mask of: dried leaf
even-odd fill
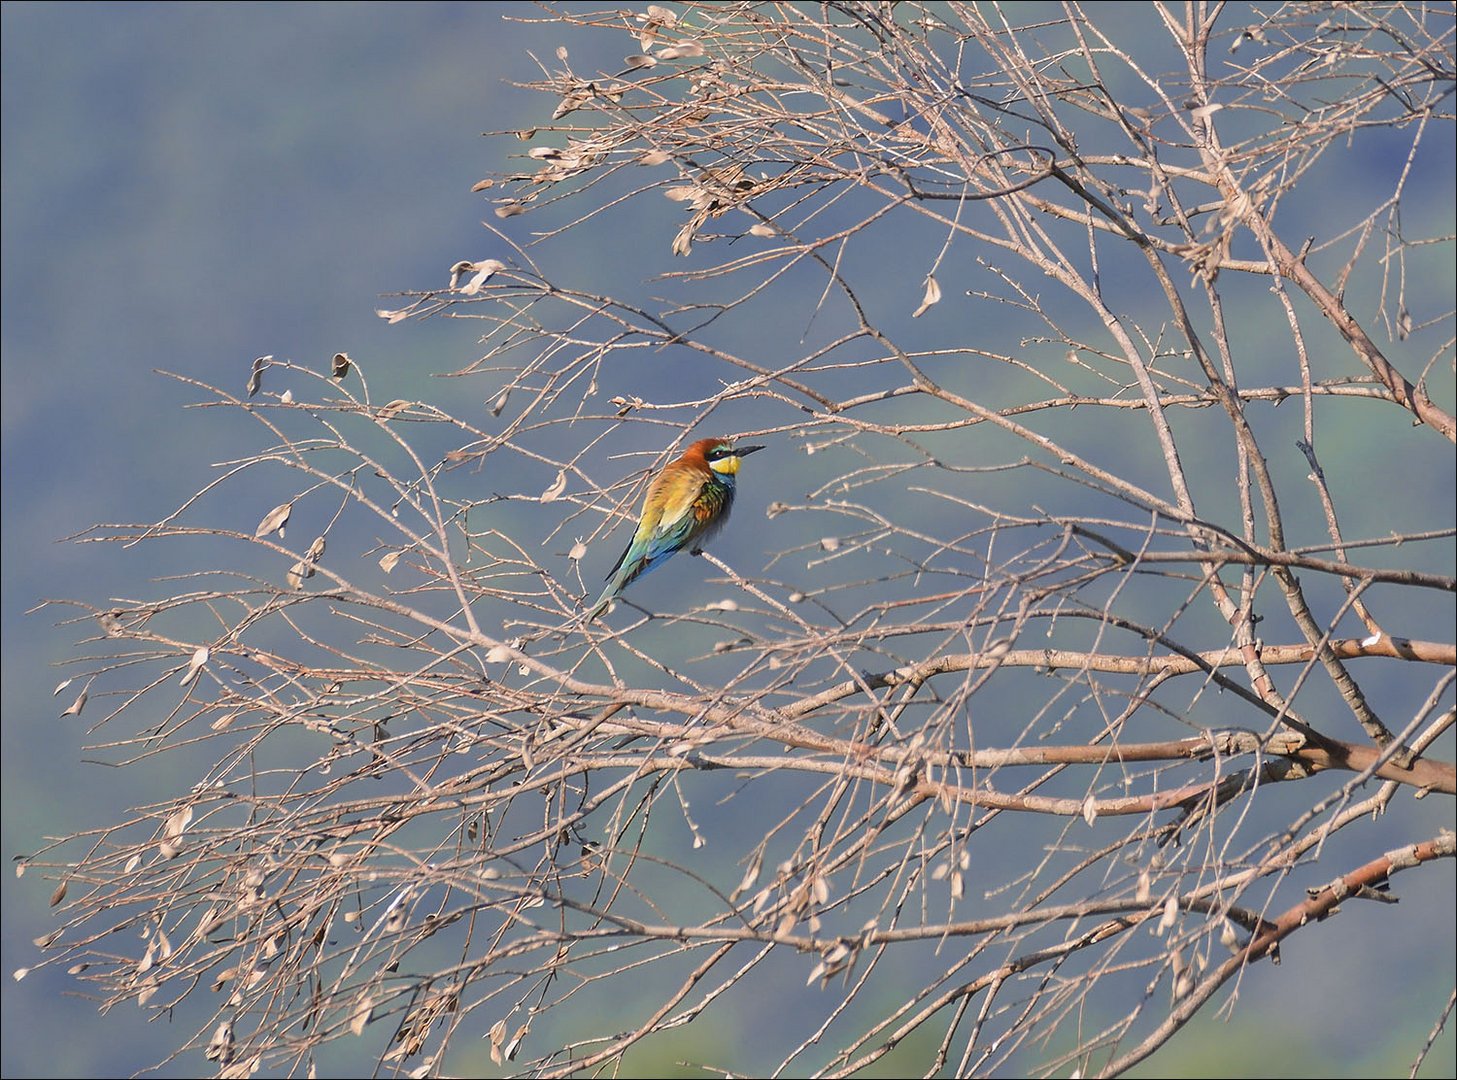
[[[175,839],[183,834],[186,828],[193,818],[193,808],[189,805],[181,808],[169,816],[164,826],[164,838]]]
[[[506,1044],[503,1052],[506,1060],[510,1061],[514,1060],[521,1042],[528,1029],[527,1025],[523,1024]]]
[[[60,714],[63,717],[80,715],[86,704],[88,699],[88,691],[82,690],[74,700],[71,705]]]
[[[53,697],[57,696],[73,682],[73,678],[67,678],[57,685],[53,691]]]
[[[1171,894],[1164,903],[1162,914],[1154,932],[1160,936],[1172,927],[1176,922],[1179,909],[1176,896]]]
[[[521,205],[518,201],[511,200],[497,207],[494,211],[495,216],[503,219],[513,217],[521,214],[525,212],[525,207]]]
[[[345,352],[339,352],[333,355],[331,363],[331,376],[336,379],[342,379],[348,374],[351,364],[351,359]]]
[[[763,850],[758,850],[754,854],[734,892],[735,897],[747,891],[756,884],[762,871],[763,863]]]
[[[353,1034],[361,1035],[373,1018],[373,996],[367,996],[362,999],[351,1020],[350,1027]]]
[[[68,880],[62,880],[51,895],[49,902],[49,906],[54,907],[63,902],[68,890]]]
[[[654,149],[643,153],[637,160],[637,164],[644,166],[655,166],[664,164],[671,160],[671,155],[666,151]]]
[[[261,386],[261,377],[264,369],[273,359],[272,355],[255,358],[247,385],[247,396],[250,398],[256,395]]]
[[[255,532],[255,537],[263,537],[277,530],[281,538],[285,535],[285,528],[291,513],[292,503],[288,502],[277,506],[268,512],[260,522]]]
[[[1098,816],[1097,802],[1093,795],[1089,794],[1084,800],[1082,806],[1082,815],[1087,825],[1091,826],[1095,824]]]
[[[702,57],[705,53],[705,48],[697,41],[683,41],[675,45],[662,48],[657,53],[658,58],[664,60],[684,58]]]
[[[488,1033],[491,1055],[493,1063],[499,1066],[503,1063],[501,1048],[505,1038],[506,1028],[506,1019],[502,1018],[493,1025]]]
[[[387,553],[379,559],[379,565],[385,574],[390,574],[404,553],[400,550],[395,550]]]
[[[691,252],[693,238],[698,226],[694,221],[690,221],[676,234],[671,247],[673,255],[686,256]]]
[[[192,656],[187,669],[179,681],[180,685],[187,686],[195,679],[210,657],[210,650],[204,646],[197,649]]]
[[[205,1059],[219,1062],[224,1065],[230,1064],[233,1060],[235,1047],[234,1042],[233,1025],[231,1021],[225,1020],[218,1025],[204,1053]]]
[[[466,295],[474,295],[478,293],[486,281],[498,271],[504,268],[505,264],[499,260],[490,259],[471,264],[469,268],[474,272],[472,278],[459,290]],[[499,210],[497,216],[501,216]]]
[[[412,402],[405,399],[394,399],[381,408],[377,416],[378,420],[385,421],[394,419],[398,414],[411,406]]]
[[[549,488],[544,491],[540,497],[541,503],[547,503],[556,500],[566,490],[567,480],[565,471],[559,470],[556,479]]]
[[[557,120],[578,109],[592,100],[596,93],[596,86],[590,82],[580,82],[575,84],[564,96],[553,112],[552,119]]]
[[[655,66],[659,61],[652,56],[645,54],[633,54],[625,57],[623,61],[628,70],[632,70],[648,68]]]
[[[929,275],[926,279],[926,287],[921,304],[913,313],[913,318],[918,318],[927,310],[942,299],[942,295],[940,287],[933,275]]]
[[[1219,938],[1221,944],[1232,953],[1237,953],[1240,949],[1239,939],[1233,924],[1227,919],[1223,919],[1222,923]]]
[[[376,309],[375,313],[377,317],[384,319],[390,324],[394,324],[403,320],[409,316],[410,310],[407,308],[394,310],[382,309]]]

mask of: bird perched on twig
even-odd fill
[[[726,521],[733,503],[736,476],[741,458],[764,448],[760,445],[736,446],[730,439],[708,438],[693,443],[682,456],[667,465],[649,486],[643,502],[638,528],[608,577],[608,584],[585,618],[588,623],[602,614],[629,584],[687,546],[695,556]]]

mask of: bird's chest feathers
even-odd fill
[[[675,485],[674,489],[665,493],[661,515],[654,531],[660,535],[685,525],[701,527],[710,525],[722,517],[732,502],[734,487],[732,473],[727,474],[695,477],[691,483]]]

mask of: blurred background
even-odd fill
[[[144,798],[125,771],[82,763],[81,747],[101,713],[57,719],[75,692],[50,697],[86,628],[54,625],[63,608],[26,614],[46,597],[109,597],[168,569],[153,562],[163,553],[57,542],[97,522],[152,521],[172,511],[235,450],[206,411],[183,410],[199,393],[153,372],[158,368],[242,392],[254,357],[271,353],[324,371],[333,352],[344,350],[366,367],[374,394],[423,398],[463,393],[460,383],[426,382],[477,355],[468,323],[387,324],[373,314],[392,290],[446,284],[452,262],[492,256],[481,222],[490,210],[470,186],[500,164],[503,148],[478,136],[544,106],[507,85],[535,74],[522,29],[503,14],[541,15],[523,4],[4,4],[3,27],[3,832],[6,856],[32,852],[48,838],[95,825]],[[177,1033],[131,1012],[100,1017],[74,981],[49,968],[16,983],[10,973],[37,961],[32,940],[57,925],[46,905],[53,883],[4,875],[3,1076],[124,1076],[161,1059]]]
[[[75,691],[51,695],[87,626],[55,625],[60,608],[28,613],[45,598],[101,599],[168,570],[157,551],[58,542],[98,522],[152,522],[172,511],[210,475],[211,465],[242,452],[200,411],[183,408],[200,395],[157,369],[242,392],[254,356],[269,354],[324,370],[332,353],[345,350],[365,367],[374,399],[441,400],[468,416],[482,384],[430,381],[479,355],[471,324],[445,320],[389,326],[374,314],[395,290],[445,285],[453,262],[507,256],[481,225],[490,205],[470,188],[519,148],[479,138],[481,132],[543,121],[553,103],[510,86],[539,74],[528,49],[548,58],[561,40],[552,27],[507,21],[542,14],[527,4],[5,4],[3,8],[3,399],[3,834],[7,856],[31,853],[52,838],[94,826],[146,797],[126,771],[83,762],[87,731],[104,713],[59,718]],[[1342,935],[1365,935],[1360,953],[1312,958],[1306,938],[1293,944],[1283,968],[1246,981],[1231,1023],[1205,1022],[1157,1060],[1161,1075],[1403,1075],[1452,982],[1450,913],[1417,873],[1399,883],[1404,902],[1432,911],[1431,938],[1383,942],[1380,934],[1417,925],[1366,905],[1342,915]],[[185,1036],[132,1010],[100,1016],[72,979],[49,969],[13,980],[40,955],[31,942],[57,925],[46,904],[53,883],[7,873],[3,888],[3,1076],[118,1076],[148,1069]],[[1340,987],[1385,979],[1409,1025],[1373,1032]],[[1453,1039],[1449,1030],[1423,1075],[1453,1074]],[[598,59],[572,48],[579,70],[614,66],[622,51]],[[1313,984],[1328,988],[1316,1001],[1281,1000]],[[169,1065],[160,1075],[193,1076],[201,1060]],[[1436,948],[1446,964],[1413,964]]]

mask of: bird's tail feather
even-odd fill
[[[590,623],[596,620],[611,604],[616,597],[609,589],[602,594],[591,609],[587,611],[584,617],[584,623]]]

